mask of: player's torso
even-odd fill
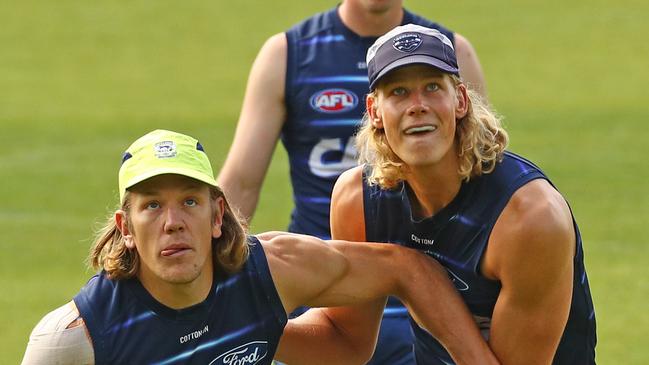
[[[344,26],[337,14],[336,8],[308,19],[287,31],[288,50],[285,100],[287,115],[281,138],[289,157],[295,205],[290,230],[296,232],[312,234],[329,239],[329,212],[330,198],[334,183],[342,172],[356,165],[357,154],[352,138],[358,128],[365,109],[365,97],[368,92],[367,68],[365,63],[366,51],[377,38],[373,37],[360,37]],[[436,25],[406,12],[404,22],[424,23],[430,26]]]
[[[263,262],[265,258],[257,252],[253,254],[243,271],[224,280],[214,287],[204,302],[182,310],[174,310],[162,305],[151,297],[137,280],[121,281],[113,284],[102,277],[94,277],[83,290],[89,296],[78,295],[75,300],[90,331],[98,364],[270,364],[286,320],[285,314],[271,281]],[[84,302],[89,298],[93,298],[91,302]],[[261,244],[256,245],[261,251]]]
[[[413,217],[409,196],[409,186],[403,183],[393,190],[384,190],[364,184],[364,200],[366,237],[368,241],[385,242],[395,242],[408,247],[414,248],[435,258],[446,268],[451,279],[474,315],[484,317],[490,317],[500,290],[500,284],[481,275],[480,265],[482,256],[486,249],[493,226],[506,201],[507,196],[498,199],[497,187],[485,183],[483,179],[475,179],[470,182],[462,184],[460,191],[451,203],[431,217],[421,219]]]
[[[456,198],[446,207],[432,217],[417,220],[412,217],[407,184],[402,184],[397,189],[388,191],[364,185],[364,199],[366,234],[369,241],[394,242],[420,250],[437,259],[447,270],[450,277],[486,336],[490,327],[493,310],[500,291],[500,283],[486,278],[481,273],[481,260],[490,239],[490,234],[500,214],[515,191],[530,180],[547,178],[537,167],[516,155],[508,153],[492,173],[475,178],[468,183],[463,184]],[[577,254],[575,258],[575,274],[571,314],[555,360],[555,364],[566,364],[594,355],[594,325],[593,308],[584,267],[581,240],[576,224]],[[413,324],[416,340],[417,364],[442,364],[453,363],[443,347],[422,329]]]

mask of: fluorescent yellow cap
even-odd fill
[[[163,130],[156,130],[141,137],[132,144],[123,155],[122,162],[119,172],[119,181],[120,201],[123,202],[126,190],[136,184],[152,177],[164,174],[176,174],[193,178],[213,186],[217,186],[209,159],[198,140],[186,135],[171,131]]]

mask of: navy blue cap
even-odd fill
[[[374,90],[378,81],[389,72],[399,67],[414,64],[426,64],[445,72],[459,76],[459,69],[453,44],[446,36],[437,30],[413,24],[398,26],[379,38],[375,42],[368,50],[366,60],[368,67],[369,89]]]

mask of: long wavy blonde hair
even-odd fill
[[[465,116],[457,120],[456,134],[457,148],[459,159],[459,167],[458,172],[462,179],[467,181],[476,176],[493,171],[497,162],[501,161],[508,142],[508,135],[502,126],[501,119],[476,92],[467,89],[468,97],[468,108]],[[359,162],[369,167],[370,171],[368,182],[386,189],[394,188],[399,182],[405,180],[405,164],[392,150],[387,140],[384,129],[376,128],[372,123],[369,114],[365,113],[362,120],[362,124],[356,136],[356,146],[359,153]],[[462,84],[462,80],[457,76],[448,74],[456,86]],[[368,97],[377,98],[378,94],[375,89]]]
[[[126,248],[125,239],[116,224],[114,214],[109,214],[103,227],[98,230],[88,258],[89,264],[94,270],[103,269],[109,278],[117,280],[131,278],[137,273],[140,263],[137,251]],[[215,270],[228,274],[238,271],[248,258],[249,252],[249,247],[247,242],[245,221],[229,205],[221,189],[210,185],[210,196],[213,206],[212,210],[216,215],[216,199],[223,196],[224,206],[224,212],[221,230],[223,234],[217,239],[213,239],[212,244],[213,263]],[[125,212],[126,223],[132,231],[132,227],[129,213],[130,205],[129,192],[127,191],[120,209]]]

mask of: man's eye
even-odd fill
[[[158,202],[150,202],[146,205],[146,209],[156,209],[160,207],[158,206],[160,206]]]
[[[185,202],[186,205],[189,206],[193,206],[197,205],[197,204],[196,200],[192,199],[187,199]]]
[[[439,84],[435,83],[431,83],[427,85],[427,90],[430,91],[435,91],[439,89]]]
[[[406,89],[402,87],[398,87],[394,89],[393,89],[391,93],[393,95],[398,96],[402,96],[406,94]]]

